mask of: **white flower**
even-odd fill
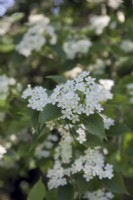
[[[46,25],[50,23],[50,19],[42,14],[38,14],[36,15],[30,15],[28,19],[30,24],[32,25],[35,24],[40,23],[42,20],[45,25]]]
[[[65,177],[64,179],[65,172],[63,167],[62,167],[60,162],[56,162],[53,169],[48,170],[48,172],[47,177],[49,178],[48,187],[50,190],[56,188],[60,186],[66,185],[67,183],[67,181]]]
[[[123,40],[120,45],[120,47],[124,52],[129,53],[133,51],[133,42],[132,41],[127,39],[128,40]]]
[[[117,9],[123,2],[123,0],[108,0],[108,6],[109,6],[114,9]]]
[[[105,27],[107,27],[110,21],[110,17],[106,15],[105,16],[101,16],[95,15],[90,18],[90,23],[92,28],[96,33],[98,35],[102,33]]]
[[[113,82],[109,80],[101,80],[101,85],[95,83],[95,79],[91,77],[90,77],[88,72],[83,72],[77,77],[72,80],[68,80],[67,82],[63,84],[57,85],[53,92],[50,96],[47,95],[46,90],[40,86],[41,87],[36,87],[32,90],[30,85],[23,93],[22,98],[26,98],[29,97],[28,102],[28,107],[30,107],[35,110],[42,111],[43,109],[48,103],[54,105],[56,104],[61,110],[62,114],[61,119],[65,119],[66,118],[70,120],[74,123],[79,120],[79,115],[84,114],[88,116],[96,112],[101,112],[103,109],[100,102],[104,102],[108,100],[108,99],[112,99],[113,96],[110,90],[113,84]],[[53,127],[51,127],[52,131]],[[47,125],[48,127],[48,122]]]
[[[90,191],[85,193],[83,197],[83,199],[90,200],[109,200],[113,199],[114,195],[110,192],[106,192],[104,189],[100,189],[95,191],[90,192]]]
[[[107,90],[111,90],[114,85],[114,81],[109,79],[100,79],[99,81],[102,86]]]
[[[62,163],[66,164],[70,163],[72,156],[72,139],[69,134],[68,132],[65,137],[61,139],[61,141],[59,143],[57,149],[56,147],[55,159],[61,159]]]
[[[27,106],[32,108],[33,110],[42,111],[43,109],[49,102],[48,93],[47,95],[46,89],[45,89],[40,86],[38,86],[32,89],[30,85],[28,85],[28,88],[23,92],[22,97],[22,98],[27,99],[25,98],[30,97],[29,101],[28,99],[28,104]]]
[[[29,29],[24,35],[22,41],[16,46],[16,50],[21,54],[27,57],[31,55],[32,51],[39,51],[46,42],[45,34],[46,35],[50,36],[50,38],[49,43],[52,45],[56,44],[57,38],[56,34],[55,33],[55,28],[48,23],[50,22],[49,18],[46,17],[42,15],[31,15],[29,18],[29,23],[31,27]]]
[[[76,138],[79,142],[80,144],[84,143],[87,139],[86,137],[86,133],[84,129],[83,128],[79,128],[79,129],[75,131],[78,133],[78,137]]]
[[[87,51],[88,53],[90,47],[92,46],[92,42],[90,40],[86,39],[82,39],[80,40],[76,40],[66,41],[63,45],[64,52],[66,53],[68,59],[73,59],[75,58],[77,54],[87,54]]]
[[[92,148],[90,148],[85,151],[84,155],[82,155],[75,159],[75,160],[70,167],[70,164],[68,162],[69,166],[69,167],[63,167],[63,159],[56,154],[61,155],[61,153],[62,149],[59,149],[57,146],[55,157],[55,164],[53,168],[53,169],[48,170],[48,178],[50,178],[49,183],[48,182],[49,189],[52,189],[57,187],[63,184],[67,184],[67,177],[65,176],[71,176],[71,174],[75,174],[79,172],[81,173],[82,171],[84,179],[89,182],[91,180],[95,177],[99,177],[99,179],[107,178],[111,179],[113,176],[113,166],[107,163],[105,166],[104,158],[105,159],[103,154],[101,153],[99,148],[90,149]],[[67,156],[67,150],[66,152],[66,158]],[[62,146],[62,148],[67,149]],[[59,178],[59,182],[58,180]]]

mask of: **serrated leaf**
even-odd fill
[[[85,126],[88,132],[94,135],[96,135],[100,138],[102,138],[100,139],[106,138],[105,132],[104,129],[104,125],[102,117],[98,114],[97,113],[89,116],[83,115],[81,117],[81,124],[82,122]]]
[[[111,179],[107,179],[107,178],[102,180],[102,181],[106,187],[108,187],[109,190],[114,193],[123,193],[128,194],[127,190],[124,183],[122,176],[117,172],[114,172],[114,177]]]
[[[62,76],[58,75],[54,75],[52,76],[47,76],[46,78],[52,79],[53,80],[57,83],[65,83],[66,81],[66,79]]]
[[[60,200],[73,200],[74,198],[74,193],[73,186],[71,185],[66,185],[64,186],[59,188],[58,197],[57,199]]]
[[[39,179],[39,180],[33,187],[30,192],[28,196],[28,199],[26,200],[43,200],[46,194],[46,190],[44,184],[43,184],[41,179]]]
[[[40,112],[39,121],[39,122],[42,126],[45,122],[57,119],[58,118],[62,115],[60,108],[55,105],[54,105],[49,104],[45,106],[42,112]]]

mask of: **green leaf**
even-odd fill
[[[98,114],[94,114],[89,116],[83,115],[81,117],[81,124],[82,122],[85,126],[88,132],[92,134],[96,135],[100,138],[102,138],[100,139],[106,138],[105,132],[104,129],[104,125],[102,117]]]
[[[58,83],[65,83],[66,81],[66,79],[62,76],[58,75],[54,75],[52,76],[47,76],[46,78],[52,79],[53,80]]]
[[[36,130],[38,123],[39,113],[38,112],[33,110],[31,113],[31,124],[34,128]]]
[[[57,199],[60,200],[73,200],[74,198],[74,193],[73,186],[71,185],[66,185],[64,186],[59,188],[58,197]]]
[[[130,129],[126,124],[122,123],[116,123],[115,125],[110,128],[107,132],[108,135],[111,136],[116,136],[123,135],[125,133],[130,131]]]
[[[106,187],[108,187],[109,190],[114,193],[123,193],[128,194],[127,190],[124,183],[122,176],[117,172],[114,172],[114,177],[111,179],[107,179],[107,178],[102,180],[102,181]]]
[[[45,122],[57,119],[58,118],[62,115],[60,108],[55,105],[53,105],[49,104],[45,106],[42,112],[40,112],[40,114],[39,121],[42,126]]]
[[[89,134],[87,131],[86,137],[87,135],[87,140],[88,141],[84,142],[84,145],[87,147],[91,147],[92,148],[97,146],[101,146],[102,145],[102,141],[101,138],[100,138],[95,135]]]
[[[38,180],[38,181],[33,187],[30,192],[28,196],[28,200],[43,200],[46,194],[46,190],[44,184],[43,184],[41,179]]]
[[[75,185],[76,185],[79,196],[81,198],[82,195],[87,191],[88,191],[89,188],[91,184],[91,182],[86,182],[85,177],[84,179],[82,174],[76,174],[74,177],[75,181]]]

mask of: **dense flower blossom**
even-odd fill
[[[64,178],[65,172],[63,167],[62,167],[60,162],[56,162],[53,169],[50,169],[48,172],[47,177],[50,179],[48,183],[48,186],[50,190],[56,188],[60,186],[66,185],[67,183],[67,181],[65,177]]]
[[[95,191],[90,192],[86,192],[83,197],[83,199],[90,200],[109,200],[113,199],[114,195],[110,192],[106,192],[104,189],[100,189]]]
[[[86,135],[85,128],[83,124],[82,123],[81,127],[76,130],[77,134],[78,132],[78,137],[76,138],[79,142],[80,143],[82,144],[83,143],[87,140]]]
[[[123,40],[120,45],[120,47],[124,52],[128,53],[133,52],[133,41],[126,39],[128,40]]]
[[[79,115],[84,113],[88,116],[95,113],[96,112],[101,112],[103,109],[100,102],[104,102],[113,97],[112,93],[110,91],[113,83],[109,81],[105,80],[105,82],[101,80],[101,84],[97,84],[95,83],[95,79],[90,77],[88,72],[83,72],[77,77],[72,80],[68,80],[67,82],[63,84],[57,85],[53,92],[49,97],[47,94],[46,89],[42,88],[41,86],[33,88],[33,90],[30,85],[23,93],[22,98],[25,98],[30,97],[28,100],[28,107],[30,107],[35,110],[42,111],[45,106],[49,103],[55,105],[56,103],[57,107],[61,107],[62,117],[60,118],[66,118],[70,120],[74,123],[79,120]]]
[[[48,95],[46,91],[46,89],[42,88],[44,87],[39,86],[32,89],[30,84],[29,86],[28,84],[28,88],[23,92],[22,98],[27,99],[25,98],[30,97],[29,101],[28,99],[28,104],[27,106],[32,108],[33,110],[42,111],[46,104],[47,105],[49,102]]]
[[[110,21],[110,17],[106,15],[102,16],[95,15],[90,18],[90,23],[92,28],[98,36],[99,35],[103,32],[103,31],[105,27],[107,27]]]
[[[0,0],[0,16],[3,16],[9,8],[13,6],[15,4],[15,0]]]
[[[81,40],[76,40],[66,41],[63,45],[64,52],[66,53],[68,59],[73,59],[75,58],[77,54],[82,54],[80,55],[84,54],[88,54],[87,53],[89,49],[92,45],[92,42],[90,40],[86,39],[79,39]]]
[[[111,179],[113,176],[113,166],[110,164],[105,164],[105,158],[100,148],[101,147],[89,148],[83,152],[80,156],[78,153],[76,157],[74,156],[74,152],[73,145],[74,139],[70,133],[70,129],[74,126],[69,124],[65,125],[61,124],[59,125],[58,123],[57,127],[56,127],[61,136],[61,140],[59,141],[58,145],[55,149],[54,159],[55,161],[53,168],[48,170],[47,177],[49,178],[48,187],[50,190],[66,184],[68,183],[69,177],[71,177],[75,174],[80,173],[82,172],[83,176],[84,177],[86,181],[90,181],[92,179],[97,176],[100,179],[107,178]],[[84,129],[85,129],[83,125],[81,125],[81,130],[77,129],[79,130],[78,132],[84,131]],[[84,141],[84,135],[83,137],[83,141],[81,137],[79,141],[81,143],[85,142]]]
[[[50,38],[49,42],[52,46],[53,45],[55,44],[57,40],[57,36],[56,36],[54,27],[49,24],[50,21],[49,18],[46,17],[42,15],[34,15],[36,16],[31,16],[29,19],[31,26],[27,32],[25,34],[21,42],[16,46],[16,50],[21,54],[27,57],[30,56],[33,50],[35,51],[39,51],[46,42],[45,35],[48,35]]]
[[[67,182],[67,177],[68,177],[79,172],[83,172],[83,176],[87,182],[97,176],[100,179],[107,178],[111,179],[113,176],[113,167],[111,164],[107,164],[105,165],[104,161],[104,157],[103,155],[98,148],[93,148],[95,149],[88,148],[84,153],[84,155],[82,155],[75,159],[73,163],[71,165],[70,162],[68,167],[63,167],[63,160],[58,157],[55,157],[55,164],[53,168],[53,169],[48,170],[48,175],[47,175],[49,179],[48,185],[49,189],[53,189],[63,185],[66,185],[68,181]],[[64,153],[64,158],[66,155],[64,151]],[[62,149],[59,150],[62,151]]]

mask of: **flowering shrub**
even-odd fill
[[[128,200],[132,199],[133,193],[132,188],[133,178],[133,158],[132,154],[133,148],[133,115],[132,111],[133,97],[133,67],[132,51],[133,53],[132,20],[133,6],[131,0],[110,0],[106,1],[102,0],[55,0],[45,1],[41,0],[37,1],[32,0],[28,1],[6,1],[0,1],[0,89],[0,199],[5,200],[63,200],[80,200],[84,199],[93,200],[118,200],[123,199]]]

